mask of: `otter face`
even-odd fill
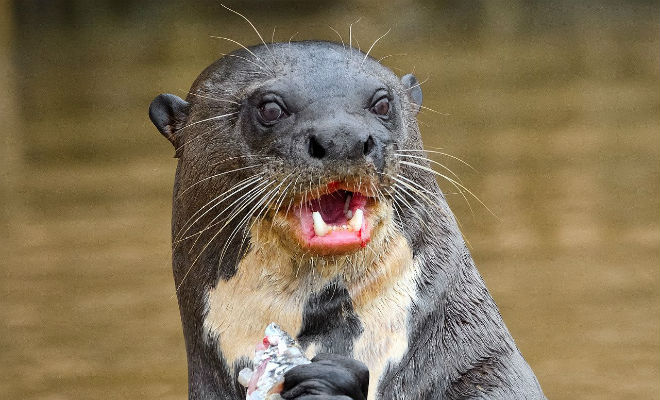
[[[421,104],[421,91],[415,77],[407,74],[401,81],[388,69],[360,52],[331,43],[312,46],[301,42],[257,47],[235,53],[216,62],[198,77],[186,102],[173,95],[161,95],[154,100],[150,109],[151,120],[175,146],[182,163],[197,164],[187,170],[199,171],[182,186],[196,185],[196,181],[237,168],[234,179],[225,176],[216,189],[203,184],[208,200],[251,177],[244,172],[253,165],[262,172],[261,179],[253,182],[258,196],[237,204],[247,216],[245,226],[248,231],[265,227],[276,234],[268,237],[292,251],[324,256],[351,253],[365,247],[391,218],[392,210],[390,195],[392,176],[397,175],[398,163],[393,153],[396,149],[414,147],[420,140],[414,117]],[[208,160],[220,160],[216,168],[209,168]],[[232,199],[226,199],[225,207],[232,207]],[[233,160],[224,164],[222,158]]]

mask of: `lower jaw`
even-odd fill
[[[371,240],[375,225],[379,223],[371,211],[366,211],[361,225],[359,229],[347,227],[344,223],[342,229],[335,225],[328,233],[322,235],[318,235],[315,230],[305,229],[301,226],[294,227],[302,221],[289,220],[292,231],[300,247],[306,252],[321,256],[344,255],[356,252],[366,247]]]
[[[303,238],[299,237],[299,241],[306,250],[312,253],[324,256],[335,255],[343,255],[355,252],[367,246],[371,239],[369,230],[366,228],[356,232],[333,232],[323,237],[315,236],[311,238]]]

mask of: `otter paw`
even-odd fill
[[[312,359],[312,363],[294,367],[285,374],[283,389],[280,394],[283,399],[309,400],[366,400],[368,391],[369,377],[368,368],[361,362],[348,357],[332,354],[320,354]]]

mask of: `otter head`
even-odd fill
[[[377,61],[354,49],[327,42],[293,42],[259,46],[237,51],[216,61],[198,77],[185,100],[170,94],[159,95],[151,104],[149,116],[161,133],[174,145],[179,162],[175,192],[173,233],[175,246],[184,245],[192,255],[214,250],[221,259],[229,249],[273,245],[293,256],[328,257],[356,253],[376,240],[384,240],[395,225],[393,185],[410,185],[403,177],[397,178],[401,166],[394,154],[401,149],[421,149],[421,141],[415,117],[421,105],[422,93],[417,81],[411,73],[401,79]]]

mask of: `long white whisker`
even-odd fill
[[[257,164],[255,165],[251,165],[226,171],[221,172],[202,179],[189,186],[178,195],[177,194],[177,198],[180,198],[182,195],[195,186],[204,182],[211,179],[224,175],[247,169],[259,167],[263,167],[263,165],[261,164]]]
[[[421,152],[437,154],[443,155],[454,159],[462,163],[472,169],[473,171],[478,172],[474,167],[465,161],[457,157],[447,153],[434,150],[422,149],[424,150],[410,149],[399,149],[396,151],[400,153],[405,152]],[[441,149],[443,148],[439,148],[437,149]]]
[[[184,229],[187,225],[195,216],[201,212],[207,207],[213,203],[220,199],[216,205],[220,203],[225,200],[223,196],[228,193],[234,191],[234,193],[230,193],[227,197],[229,197],[237,191],[241,190],[245,187],[258,181],[264,179],[258,174],[242,180],[238,182],[234,185],[225,191],[209,201],[201,207],[183,224],[181,229]]]
[[[352,29],[353,25],[358,23],[361,19],[361,17],[349,25],[349,49],[352,48]]]
[[[435,164],[448,171],[460,182],[462,182],[462,180],[453,171],[443,164],[433,160],[425,157],[406,154],[401,154],[394,152],[393,154],[398,157],[404,157],[417,159],[424,160],[432,164]]]
[[[390,57],[397,56],[407,56],[407,54],[405,53],[396,53],[394,54],[389,54],[382,57],[377,60],[379,63],[383,60]]]
[[[366,60],[369,55],[370,52],[376,44],[379,41],[388,34],[390,33],[391,29],[390,27],[387,32],[376,39],[369,48],[364,57],[362,61],[362,63]]]
[[[206,244],[200,251],[197,256],[193,261],[182,278],[181,282],[177,285],[176,292],[178,292],[181,286],[185,281],[186,278],[194,266],[206,249],[215,239],[222,231],[227,225],[225,224],[224,226],[220,228]]]
[[[267,201],[269,202],[272,198],[278,192],[278,186],[269,190],[254,206],[239,222],[230,235],[226,241],[221,252],[220,257],[220,263],[223,260],[228,246],[238,232],[249,220],[253,215],[256,210]],[[247,229],[241,242],[241,248],[252,226],[252,225]],[[256,221],[256,219],[252,222]]]
[[[194,96],[208,99],[221,102],[225,102],[233,104],[240,105],[240,103],[238,102],[226,99],[222,99],[209,96],[202,95],[194,92],[189,91],[188,94]]]
[[[345,44],[341,35],[336,29],[329,25],[328,26],[329,28],[338,35],[342,44],[342,46],[344,49],[345,51]]]
[[[418,164],[405,161],[399,161],[403,164],[411,166],[432,173],[441,177],[457,186],[459,186],[468,193],[482,205],[487,210],[496,218],[499,219],[496,214],[495,214],[472,192],[466,187],[459,182],[456,181],[451,178],[432,169]]]
[[[419,214],[405,198],[399,191],[395,191],[394,196],[406,204],[409,210],[413,213],[415,217],[424,227],[428,229],[428,228],[425,221],[424,220]],[[412,196],[408,193],[406,192],[404,188],[395,184],[395,189],[398,189],[403,191],[407,193],[410,197],[414,198],[414,196]]]
[[[265,41],[260,33],[249,19],[242,14],[232,9],[221,3],[221,6],[230,11],[234,13],[244,19],[252,28],[258,36],[264,45],[271,55],[273,58],[274,56],[271,50],[267,45]]]
[[[235,217],[241,213],[244,209],[248,207],[251,202],[265,192],[273,181],[267,181],[266,185],[259,185],[244,194],[225,208],[209,222],[204,230],[208,229],[212,226],[216,226],[215,221],[225,214],[225,212],[230,211],[228,216],[223,220],[219,221],[219,223],[224,224],[220,229],[221,230],[228,226]],[[197,238],[191,247],[191,251],[197,242],[199,238]],[[238,205],[235,209],[231,209],[234,205]]]
[[[276,202],[275,213],[277,213],[282,205],[283,202],[286,194],[293,183],[295,181],[291,180],[288,185],[284,188],[280,196]],[[274,217],[271,222],[271,230],[272,230],[275,219]],[[296,172],[295,168],[294,170],[289,176]],[[289,178],[288,177],[283,180],[284,183],[284,181]]]
[[[403,185],[407,187],[415,193],[420,194],[427,203],[435,208],[439,208],[439,205],[437,203],[441,200],[437,197],[436,202],[426,196],[426,195],[430,195],[436,198],[437,194],[433,193],[416,182],[400,174],[392,178]]]
[[[260,185],[259,182],[267,181],[261,176],[253,176],[243,181],[244,183],[235,185],[231,188],[208,202],[192,215],[182,227],[183,231],[175,237],[174,243],[180,242],[181,236],[186,234],[196,223],[208,213],[224,201],[247,187],[257,184],[257,189]],[[216,203],[215,204],[202,213],[199,217],[189,224],[190,221],[212,203]],[[242,199],[245,194],[240,196],[237,200]],[[247,192],[249,193],[256,188],[254,188]]]
[[[254,65],[263,71],[266,71],[263,66],[245,57],[243,57],[238,55],[223,53],[219,53],[224,56],[238,58],[250,63]],[[271,72],[273,71],[269,71],[267,72]]]
[[[230,38],[225,37],[221,36],[216,36],[212,35],[209,37],[216,39],[220,39],[224,40],[229,41],[238,45],[252,55],[255,59],[259,61],[263,67],[267,68],[270,72],[274,73],[274,71],[260,58],[253,52],[250,50],[245,46],[239,42]]]
[[[232,112],[234,113],[225,114],[204,119],[185,126],[177,131],[178,132],[184,129],[197,124],[210,121],[215,120],[222,118],[239,114],[239,112]],[[210,129],[196,136],[185,142],[176,148],[175,151],[176,152],[190,143],[201,138],[202,137],[207,134],[215,131],[217,129]]]

